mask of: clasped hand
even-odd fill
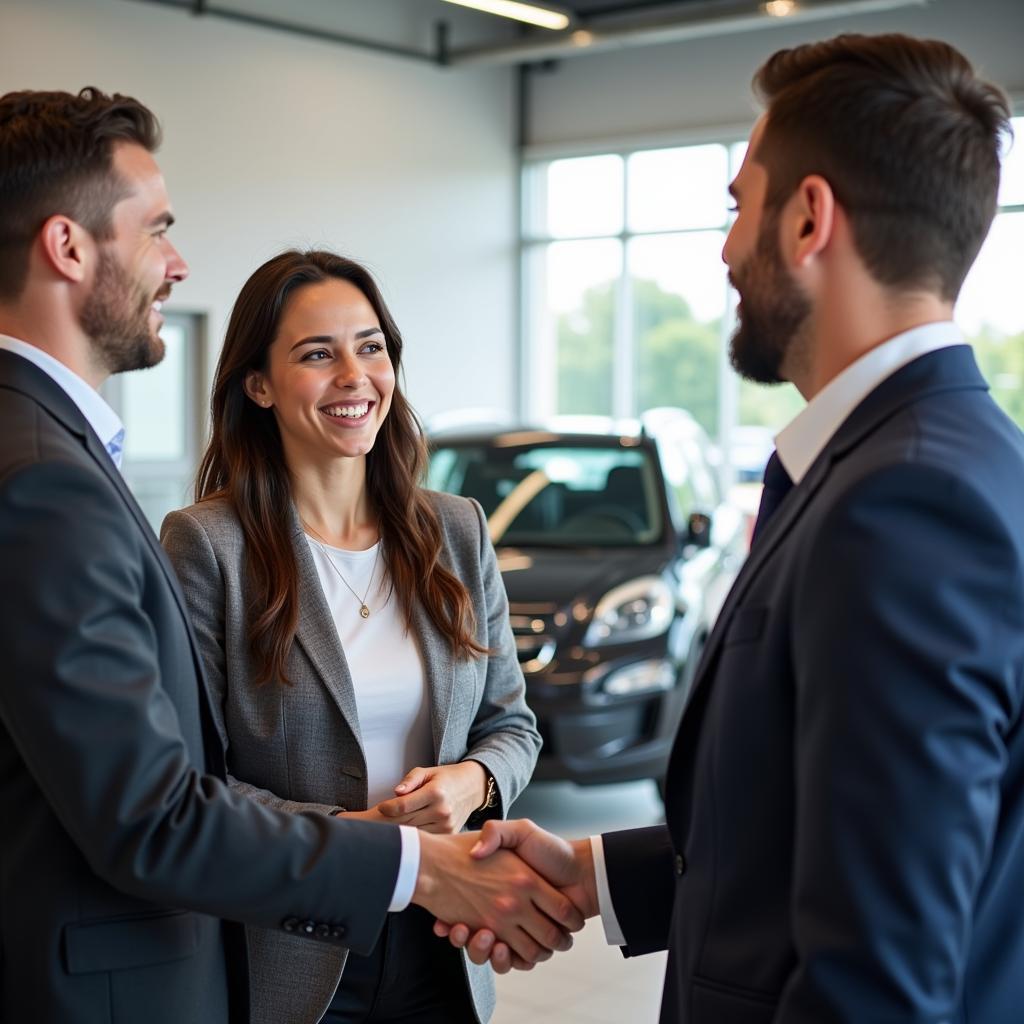
[[[599,912],[591,844],[587,838],[570,842],[543,830],[527,819],[509,821],[492,820],[485,823],[479,839],[469,851],[473,860],[484,861],[513,852],[526,864],[569,900],[582,921]],[[466,948],[470,959],[479,965],[489,960],[496,972],[505,973],[511,969],[529,970],[539,961],[550,956],[525,957],[515,943],[508,942],[500,927],[479,926],[462,917],[439,914],[433,930],[440,937],[447,937],[456,948]]]
[[[473,811],[483,802],[485,791],[485,774],[480,764],[474,761],[463,761],[456,763],[426,768],[418,767],[412,768],[395,788],[396,797],[381,802],[364,811],[349,811],[340,816],[351,818],[411,826],[437,834],[454,833],[460,831]]]

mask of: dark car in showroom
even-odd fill
[[[708,441],[701,427],[683,410],[665,409],[626,423],[587,418],[586,422],[557,421],[553,429],[464,429],[432,437],[429,487],[475,498],[484,510],[509,598],[511,623],[530,703],[545,741],[534,777],[590,784],[663,777],[673,738],[703,645],[746,550],[741,513],[722,499]]]

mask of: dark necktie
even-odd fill
[[[771,456],[767,463],[764,475],[764,485],[759,508],[752,535],[751,546],[753,545],[769,520],[794,485],[782,464],[776,451]]]

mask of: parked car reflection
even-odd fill
[[[740,512],[721,499],[706,437],[692,417],[680,410],[657,410],[627,425],[604,420],[546,430],[467,431],[433,438],[429,486],[476,498],[484,509],[509,597],[511,622],[532,705],[545,741],[535,778],[601,783],[649,778],[661,779],[699,654],[745,550]]]

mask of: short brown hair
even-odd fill
[[[98,239],[108,238],[111,232],[113,207],[125,194],[125,186],[111,170],[115,142],[135,142],[152,152],[160,145],[160,127],[153,113],[135,99],[118,94],[110,96],[90,86],[77,93],[26,91],[13,92],[0,97],[0,299],[15,299],[22,291],[28,271],[29,250],[39,230],[49,217],[62,213],[78,222]]]
[[[767,107],[764,135],[754,157],[768,172],[767,207],[774,208],[787,200],[805,176],[818,173],[829,183],[851,223],[855,245],[869,272],[884,286],[927,289],[954,300],[991,226],[997,204],[1001,145],[1010,132],[1008,99],[998,87],[977,77],[967,59],[947,43],[895,34],[870,36],[847,34],[775,53],[756,73],[753,87]]]

